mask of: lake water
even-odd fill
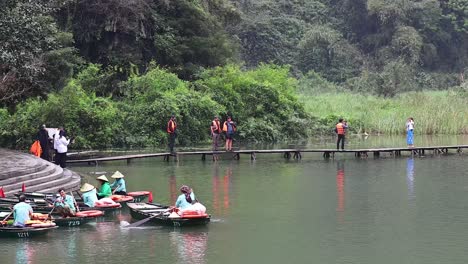
[[[304,154],[302,160],[286,160],[280,155],[258,155],[256,161],[250,161],[249,156],[241,156],[241,160],[200,161],[200,157],[185,157],[178,162],[166,162],[161,158],[135,160],[128,164],[124,162],[101,163],[98,167],[72,165],[72,169],[85,175],[84,181],[95,184],[95,172],[108,172],[108,178],[116,169],[125,174],[128,190],[152,190],[155,202],[172,205],[179,194],[178,188],[183,184],[192,186],[198,198],[207,208],[213,221],[206,227],[184,229],[152,226],[128,229],[119,226],[132,220],[125,208],[113,216],[82,227],[58,229],[41,239],[0,239],[0,263],[32,263],[36,264],[79,263],[337,263],[381,264],[408,263],[414,264],[466,263],[468,259],[468,183],[467,154],[458,155],[392,158],[388,157],[360,159],[351,154],[339,153],[335,159],[325,160],[318,154]],[[350,138],[348,148],[404,146],[404,137],[387,138],[381,137]],[[416,145],[443,145],[468,144],[467,137],[416,137]],[[333,147],[332,139],[310,143],[307,147]]]

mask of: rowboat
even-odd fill
[[[128,196],[132,196],[134,198],[133,201],[134,202],[141,202],[145,199],[150,196],[151,192],[147,191],[136,191],[134,192],[128,192],[127,194]]]
[[[198,217],[190,217],[170,218],[168,211],[169,206],[159,204],[151,203],[127,203],[131,216],[136,220],[140,220],[152,217],[148,222],[156,225],[171,226],[177,227],[207,225],[210,221],[210,215],[206,215]]]
[[[51,200],[55,199],[56,195],[55,193],[51,193],[31,192],[19,192],[14,194],[17,197],[22,194],[28,199],[37,202],[41,202],[41,200],[47,200],[45,199]],[[151,192],[147,191],[136,191],[132,192],[128,192],[127,195],[133,197],[133,201],[136,202],[140,202],[149,197]],[[81,202],[83,200],[82,199],[79,192],[75,191],[76,192],[72,192],[74,195],[74,197],[77,202]],[[13,198],[2,198],[8,200],[12,200],[15,202],[19,201],[18,200]],[[1,199],[0,197],[0,203],[1,201],[2,197]]]
[[[75,217],[62,217],[61,215],[55,214],[47,215],[49,214],[33,213],[33,219],[37,219],[41,221],[51,220],[53,222],[58,226],[65,227],[71,227],[80,226],[84,224],[88,223],[95,219],[99,217],[104,216],[104,212],[96,210],[88,210],[90,211],[77,212]],[[2,219],[6,216],[9,218],[5,220],[10,220],[10,225],[13,221],[13,216],[8,212],[0,212],[0,218]]]
[[[88,223],[96,219],[96,218],[104,215],[104,212],[100,211],[85,211],[81,212],[78,212],[76,217],[67,217],[65,218],[58,216],[52,218],[52,221],[56,223],[57,226],[66,227],[73,227],[80,226],[84,224]],[[86,213],[91,213],[89,214]]]
[[[98,210],[103,211],[107,213],[120,210],[122,208],[122,204],[117,203],[116,204],[104,206],[95,207],[79,206],[79,210],[82,211]],[[44,205],[39,205],[32,203],[30,203],[30,204],[32,208],[35,213],[49,213],[52,208],[48,206]],[[15,204],[0,204],[0,211],[11,211],[11,207]]]
[[[0,227],[0,238],[27,238],[46,235],[48,232],[57,228],[59,228],[56,226],[53,226],[49,227],[42,227],[38,228],[28,227],[21,228],[15,227]]]

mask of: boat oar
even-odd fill
[[[70,192],[71,196],[73,199],[73,200],[75,207],[76,212],[79,212],[80,210],[76,201],[76,200],[73,195],[73,192]]]
[[[137,227],[147,222],[153,218],[157,217],[158,216],[159,216],[165,212],[167,211],[162,211],[164,212],[161,212],[157,214],[151,216],[142,220],[138,221],[127,226],[126,226],[127,228],[132,227]]]
[[[55,207],[55,202],[54,205],[52,209],[48,214],[47,217],[43,222],[47,222],[49,218],[50,217],[52,212],[54,211]]]
[[[14,210],[13,208],[12,211],[1,221],[2,223],[6,221],[7,221],[8,218],[13,214]]]

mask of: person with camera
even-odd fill
[[[414,121],[413,117],[409,117],[407,120],[406,124],[407,138],[407,144],[409,148],[415,147],[414,146]]]
[[[65,132],[64,130],[60,130],[58,136],[55,136],[54,141],[54,146],[57,152],[56,155],[56,164],[64,168],[66,167],[67,153],[69,144],[74,141],[74,138],[68,139],[65,136]]]

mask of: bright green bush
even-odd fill
[[[219,67],[203,72],[200,79],[193,85],[200,91],[211,95],[212,98],[225,107],[227,111],[225,115],[232,115],[238,126],[239,135],[242,139],[254,141],[279,141],[291,138],[299,139],[308,135],[310,128],[310,117],[306,112],[296,96],[297,80],[290,77],[289,68],[264,64],[252,70],[243,70],[237,65],[230,65],[223,67]]]
[[[15,113],[10,116],[6,122],[0,122],[1,130],[4,131],[1,136],[2,146],[25,149],[31,144],[41,124],[45,124],[49,127],[55,127],[64,126],[69,136],[76,136],[75,144],[71,147],[76,149],[87,148],[102,148],[119,145],[117,134],[121,129],[120,117],[114,102],[106,98],[101,97],[97,97],[92,93],[86,93],[76,80],[71,80],[63,90],[58,93],[52,93],[46,100],[38,99],[31,99],[17,106]]]
[[[207,141],[209,136],[210,128],[210,123],[214,115],[224,112],[224,108],[207,95],[188,88],[188,83],[181,80],[175,75],[159,68],[154,68],[145,75],[134,77],[122,85],[128,91],[128,95],[122,102],[129,141],[126,143],[138,146],[159,146],[167,143],[167,139],[166,126],[171,114],[175,114],[178,126],[178,145],[185,145]]]

